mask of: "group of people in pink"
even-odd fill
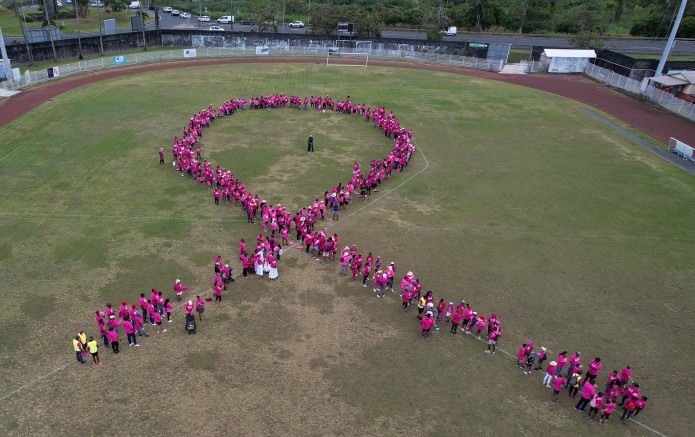
[[[620,372],[613,370],[608,376],[604,386],[599,386],[598,377],[602,368],[601,357],[596,357],[588,362],[586,370],[581,362],[582,357],[580,352],[576,352],[568,358],[568,352],[564,351],[559,354],[557,359],[549,362],[542,383],[548,388],[552,388],[553,392],[551,399],[552,403],[558,402],[561,392],[566,389],[568,393],[568,398],[574,400],[579,394],[579,399],[574,408],[584,414],[589,407],[587,418],[602,424],[606,424],[610,416],[618,406],[623,406],[621,421],[625,424],[631,418],[638,415],[646,406],[648,398],[640,393],[640,385],[632,379],[632,369],[630,365],[623,367]],[[525,374],[530,374],[536,360],[539,360],[534,370],[543,371],[543,363],[547,358],[547,351],[544,346],[537,354],[534,350],[533,342],[529,342],[522,345],[517,354],[517,365],[525,369]]]
[[[212,105],[191,117],[180,138],[175,137],[172,152],[175,170],[210,188],[216,206],[223,202],[241,207],[246,213],[248,222],[253,223],[260,217],[263,229],[256,239],[255,247],[247,249],[245,240],[239,241],[240,257],[244,278],[253,273],[260,277],[278,278],[277,268],[284,246],[294,246],[289,234],[296,231],[297,248],[302,249],[316,260],[335,261],[339,249],[340,275],[351,276],[352,281],[360,280],[364,288],[371,279],[374,296],[383,298],[387,290],[394,292],[394,283],[397,277],[395,261],[384,267],[380,256],[374,257],[371,252],[364,257],[353,244],[340,250],[339,235],[330,233],[315,224],[329,216],[336,221],[355,197],[367,200],[372,191],[377,191],[384,180],[406,168],[416,148],[412,141],[412,131],[401,127],[394,114],[383,108],[353,103],[348,95],[345,100],[314,96],[303,99],[297,96],[272,95],[246,99],[231,99],[215,110]],[[240,109],[309,108],[323,112],[329,111],[361,117],[393,141],[393,147],[384,158],[371,161],[367,169],[357,162],[353,164],[352,178],[345,184],[339,183],[311,204],[292,214],[279,204],[273,206],[250,191],[228,170],[203,160],[199,142],[206,127],[218,117],[230,115]],[[602,366],[599,356],[588,362],[585,374],[578,351],[568,359],[565,351],[548,364],[543,381],[545,386],[553,389],[552,402],[557,402],[562,391],[567,389],[569,398],[579,400],[575,407],[579,412],[586,412],[589,419],[605,424],[619,402],[624,407],[621,420],[627,421],[645,408],[647,397],[640,395],[638,384],[633,381],[630,366],[611,373],[603,390],[598,389],[597,379]],[[433,330],[439,331],[441,323],[449,324],[449,334],[463,333],[487,342],[486,354],[495,355],[502,329],[499,317],[493,311],[488,317],[464,300],[456,301],[440,298],[437,303],[431,290],[422,295],[422,284],[409,270],[400,281],[400,294],[403,312],[415,305],[418,311],[417,317],[422,338],[429,338]],[[536,352],[532,341],[523,344],[517,355],[517,365],[523,368],[526,375],[542,370],[548,355],[545,346]],[[217,257],[214,284],[216,300],[231,279],[231,270]],[[165,302],[154,310],[144,311],[145,317],[153,312],[170,316]],[[160,163],[164,164],[164,148],[159,151]],[[141,323],[129,330],[140,334]],[[134,336],[128,335],[129,342],[137,344]],[[186,310],[195,306],[190,300]]]
[[[103,363],[99,355],[99,345],[95,338],[101,337],[104,348],[110,348],[113,354],[121,353],[120,344],[123,339],[123,333],[130,347],[140,347],[139,338],[150,337],[145,326],[150,325],[158,333],[168,332],[165,323],[173,323],[172,315],[175,309],[171,298],[166,298],[163,292],[153,288],[148,298],[145,293],[141,293],[138,302],[129,303],[123,299],[118,308],[113,307],[111,303],[107,303],[104,309],[95,311],[94,319],[96,323],[95,331],[98,331],[98,336],[92,336],[88,338],[83,329],[79,329],[77,334],[73,340],[73,346],[78,363],[85,364],[84,356],[91,355],[94,365],[99,365]],[[226,285],[231,279],[231,270],[228,265],[217,265],[222,261],[219,255],[215,262],[215,276],[213,280],[213,287],[217,300],[221,301],[222,290],[226,289]],[[183,308],[186,314],[193,316],[197,314],[201,322],[205,308],[205,303],[213,298],[204,298],[199,295],[194,299],[190,299],[184,303]],[[181,279],[176,279],[173,284],[172,291],[178,301],[183,300],[183,295],[189,288],[182,284]]]

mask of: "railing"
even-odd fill
[[[596,66],[596,65],[589,63],[584,72],[587,75],[610,86],[624,90],[636,94],[642,94],[652,101],[673,112],[689,119],[695,121],[695,104],[682,99],[678,98],[672,94],[651,86],[643,86],[641,82],[635,80],[619,74],[611,70]]]
[[[124,55],[126,63],[118,63],[114,60],[118,55],[60,65],[53,72],[53,77],[49,77],[48,69],[33,71],[26,71],[17,82],[3,82],[0,87],[10,90],[16,90],[62,77],[109,68],[115,68],[137,64],[179,60],[193,60],[199,58],[213,58],[256,57],[256,47],[250,48],[196,48],[194,56],[190,55],[192,49],[183,49],[140,53]],[[503,61],[428,52],[422,52],[395,50],[385,50],[374,49],[369,52],[369,59],[406,60],[410,62],[428,63],[499,72],[504,65]],[[276,57],[317,57],[326,58],[328,51],[326,47],[290,46],[276,49],[270,47],[269,56]],[[341,49],[341,53],[348,54],[364,54],[364,52]],[[185,51],[189,51],[189,56],[184,55]]]

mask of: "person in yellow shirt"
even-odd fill
[[[89,336],[89,341],[87,344],[87,348],[93,359],[93,364],[96,365],[100,365],[102,364],[98,355],[98,351],[99,347],[98,346],[97,341],[95,341],[93,337]]]
[[[80,336],[78,334],[73,340],[73,346],[76,356],[77,362],[81,364],[85,364],[82,354],[83,349],[82,348],[82,344],[80,340]]]
[[[83,329],[79,329],[78,332],[79,339],[82,346],[82,349],[86,351],[87,338],[85,333],[84,333]]]

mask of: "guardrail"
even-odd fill
[[[26,71],[18,81],[8,82],[3,82],[0,86],[7,90],[16,90],[68,76],[106,69],[147,63],[171,61],[186,61],[201,58],[215,58],[256,57],[256,47],[250,48],[200,48],[171,50],[112,56],[60,65],[56,67],[35,71]],[[368,52],[369,59],[401,60],[413,62],[447,65],[465,68],[498,72],[505,66],[503,61],[428,52],[421,52],[398,50],[375,49]],[[293,46],[280,49],[269,48],[267,56],[274,57],[307,57],[326,58],[328,54],[328,49],[324,47]],[[343,55],[367,55],[366,51],[340,49]]]

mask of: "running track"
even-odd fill
[[[454,73],[515,84],[551,93],[572,99],[598,109],[612,116],[633,128],[641,131],[665,144],[669,142],[669,137],[675,137],[687,143],[695,143],[695,123],[624,95],[605,86],[598,84],[578,75],[508,75],[440,65],[417,64],[386,61],[373,61],[370,65]],[[58,95],[81,86],[104,80],[132,74],[176,68],[225,64],[276,63],[322,63],[318,58],[239,58],[237,59],[218,59],[160,63],[121,68],[61,79],[29,89],[0,102],[0,127]]]

